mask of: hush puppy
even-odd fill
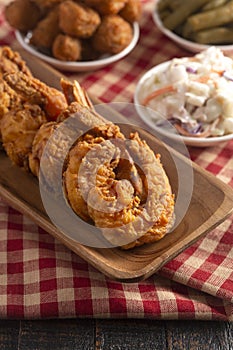
[[[41,14],[37,6],[29,0],[17,0],[19,1],[14,1],[8,4],[5,8],[5,17],[9,24],[14,28],[20,30],[18,31],[26,32],[34,28],[41,17]]]
[[[60,4],[59,9],[59,25],[61,30],[66,34],[80,38],[87,38],[91,37],[96,30],[99,25],[101,21],[99,14],[94,10],[81,4],[76,3],[70,0],[67,0]]]
[[[102,53],[109,53],[114,54],[118,53],[128,46],[132,39],[133,35],[133,31],[131,25],[121,17],[118,15],[110,15],[103,18],[101,23],[92,38],[92,44],[94,48],[98,51]]]
[[[55,6],[62,2],[64,0],[30,0],[37,5],[40,10],[44,13]]]
[[[124,7],[128,0],[84,0],[86,5],[94,8],[102,15],[116,14]]]
[[[132,23],[136,21],[139,21],[142,11],[142,7],[141,0],[128,0],[124,7],[123,8],[119,13],[119,15],[129,22]]]
[[[58,59],[64,61],[74,61],[81,60],[81,54],[82,48],[80,40],[77,38],[71,37],[67,35],[63,34],[59,34],[55,39],[53,43],[52,50],[53,56]]]
[[[34,30],[32,31],[32,35],[30,41],[31,44],[41,49],[51,49],[53,42],[55,38],[60,32],[60,30],[58,24],[59,12],[58,7],[56,7],[48,13],[48,15],[40,21],[38,23]]]

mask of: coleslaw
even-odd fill
[[[233,133],[233,61],[230,57],[224,56],[223,52],[218,48],[213,46],[191,57],[175,58],[170,61],[166,69],[158,72],[150,77],[144,86],[142,100],[142,104],[149,107],[157,112],[154,116],[154,121],[158,126],[160,122],[156,117],[160,115],[171,123],[177,129],[179,133],[186,136],[207,137],[221,136]]]

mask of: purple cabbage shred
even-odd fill
[[[196,74],[197,72],[197,70],[192,67],[188,66],[190,67],[186,67],[186,72],[193,74]]]

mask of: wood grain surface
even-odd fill
[[[0,320],[0,349],[5,350],[113,350],[200,350],[233,350],[233,323],[210,321],[166,321],[144,320],[119,320],[68,319],[66,320],[26,320],[22,321],[10,320]]]

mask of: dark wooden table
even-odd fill
[[[141,349],[146,350],[178,350],[182,349],[187,350],[233,350],[233,323],[210,321],[206,322],[202,321],[165,321],[143,320],[119,320],[67,319],[65,320],[26,320],[22,321],[12,320],[0,320],[0,350],[78,350],[125,350],[132,349],[137,350]]]

